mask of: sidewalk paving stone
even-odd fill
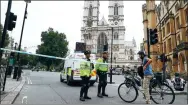
[[[25,78],[23,75],[22,78],[18,81],[14,79],[10,78],[9,79],[8,77],[6,82],[4,94],[1,95],[1,104],[12,104],[12,103],[18,95],[22,88],[25,82]]]

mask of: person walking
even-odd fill
[[[108,57],[108,52],[104,51],[102,55],[102,58],[99,58],[97,61],[95,68],[97,72],[97,74],[99,77],[98,91],[97,96],[101,98],[103,98],[103,96],[109,97],[108,96],[105,92],[105,91],[107,84],[107,77],[108,65],[106,64],[105,63],[107,63]],[[101,92],[101,88],[102,90],[102,95]],[[101,64],[99,63],[103,63],[105,64]]]
[[[94,68],[94,67],[93,63],[87,62],[82,62],[81,65],[80,70],[80,74],[82,81],[81,79],[82,85],[80,92],[80,101],[85,101],[85,99],[90,99],[92,98],[88,97],[88,93],[89,85],[90,87],[89,81],[91,77],[90,74],[91,74],[91,70],[95,69]],[[86,59],[86,61],[90,61],[90,57],[91,51],[86,51],[84,52]],[[84,94],[84,98],[83,96]]]
[[[152,79],[153,75],[151,61],[152,63],[152,60],[148,58],[144,52],[143,51],[139,51],[138,54],[140,58],[141,60],[142,58],[142,63],[144,75],[143,85],[145,97],[146,97],[146,104],[151,104],[149,90],[150,80]]]

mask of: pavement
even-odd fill
[[[12,75],[11,77],[6,79],[5,91],[1,92],[2,93],[1,96],[1,102],[0,103],[3,104],[12,104],[15,99],[18,95],[22,88],[25,82],[25,78],[23,75],[19,81],[15,80],[17,79],[12,79]]]
[[[113,76],[113,80],[116,84],[108,84],[106,89],[106,93],[108,93],[109,97],[102,98],[102,99],[97,97],[97,83],[93,86],[89,88],[89,90],[88,95],[93,99],[91,100],[87,100],[84,102],[79,101],[80,85],[69,86],[65,83],[60,82],[60,78],[59,77],[60,73],[54,72],[47,72],[41,71],[37,72],[33,72],[29,70],[24,70],[25,74],[25,77],[26,81],[22,89],[17,97],[13,103],[14,104],[102,104],[128,104],[123,101],[119,98],[117,90],[120,83],[122,83],[124,79],[122,75],[117,75]],[[175,102],[172,104],[187,104],[187,95],[179,94],[180,95],[176,95]],[[134,104],[145,104],[144,99],[143,101],[143,96],[140,94],[135,102],[131,103]]]

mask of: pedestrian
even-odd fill
[[[143,85],[145,97],[146,97],[146,104],[151,104],[149,90],[150,80],[152,79],[153,75],[152,68],[151,64],[152,60],[148,58],[144,52],[143,51],[139,51],[138,54],[141,59],[142,59],[142,63],[144,75]]]
[[[104,51],[102,54],[102,58],[100,58],[97,60],[97,64],[96,64],[95,68],[97,72],[97,74],[99,77],[98,91],[97,96],[101,98],[103,98],[103,96],[109,97],[108,96],[105,92],[105,91],[107,84],[107,77],[108,65],[106,64],[105,63],[107,63],[108,57],[108,52]],[[101,92],[101,88],[102,90],[102,95]],[[105,64],[101,64],[99,63],[103,63]]]
[[[91,68],[93,71],[94,67],[93,63],[87,62],[82,62],[80,68],[80,74],[82,81],[81,79],[82,85],[80,92],[80,101],[85,101],[85,99],[90,99],[92,98],[88,97],[88,91],[90,84],[89,82],[91,77],[90,75],[91,73]],[[86,61],[90,61],[90,57],[91,51],[86,51],[84,52],[86,59]],[[83,96],[84,94],[84,98]]]

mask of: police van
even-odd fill
[[[73,83],[77,82],[81,82],[80,73],[80,63],[84,61],[85,57],[84,53],[72,53],[74,54],[70,54],[66,59],[64,63],[64,67],[60,74],[60,81],[62,82],[66,81],[67,83],[67,85],[71,85]],[[90,80],[90,84],[91,86],[94,85],[94,84],[97,80],[97,75],[95,74],[91,76]],[[90,54],[90,58],[92,62],[95,62],[96,60],[96,55],[94,54]],[[91,70],[91,72],[95,72],[95,70]]]

